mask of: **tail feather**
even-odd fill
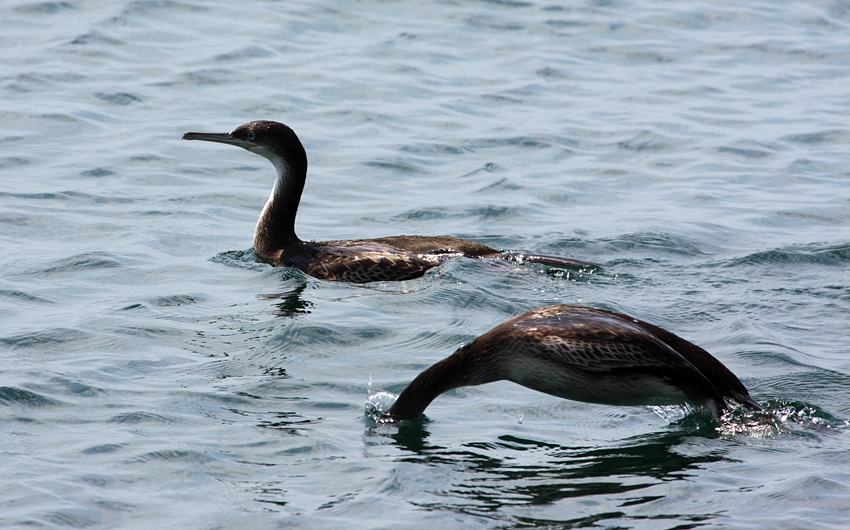
[[[587,268],[597,266],[593,263],[571,258],[540,254],[536,254],[508,251],[500,253],[500,258],[521,263],[537,263],[549,266],[557,267],[580,268]]]
[[[737,392],[733,392],[731,396],[734,400],[748,408],[755,411],[763,411],[764,409],[761,405],[748,395],[745,395]]]

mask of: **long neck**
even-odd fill
[[[488,349],[481,347],[477,340],[458,350],[452,355],[433,365],[418,375],[405,389],[387,413],[390,417],[401,420],[418,418],[433,400],[442,393],[457,387],[478,385],[502,379],[499,373],[499,368],[496,356],[488,355]]]
[[[276,168],[277,176],[274,186],[258,220],[254,235],[254,250],[262,256],[267,257],[287,246],[300,241],[295,232],[295,219],[306,177],[306,159],[301,163],[287,163],[282,158],[268,156]]]

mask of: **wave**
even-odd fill
[[[850,243],[831,244],[813,243],[804,245],[793,245],[788,247],[756,252],[748,255],[723,262],[724,266],[739,266],[773,264],[806,264],[829,265],[842,265],[850,263]]]

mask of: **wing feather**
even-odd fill
[[[356,283],[363,283],[377,281],[397,281],[417,278],[421,276],[429,269],[438,265],[443,261],[439,256],[411,254],[391,246],[375,242],[343,241],[332,241],[321,245],[305,268],[305,272],[315,277],[328,280],[338,280]]]
[[[642,326],[641,322],[602,310],[571,306],[549,306],[527,313],[500,326],[508,336],[523,337],[522,341],[531,340],[539,346],[530,349],[582,370],[603,372],[622,369],[639,370],[643,367],[664,367],[674,370],[698,371],[690,362],[673,348]]]

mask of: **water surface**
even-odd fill
[[[846,2],[536,2],[532,1],[360,2],[74,1],[37,3],[19,0],[0,3],[0,173],[0,356],[0,525],[11,528],[581,528],[844,528],[850,516],[847,421],[850,416],[850,229],[849,161],[850,7]],[[649,408],[616,408],[563,401],[505,382],[450,392],[433,402],[422,422],[376,426],[369,405],[398,393],[417,373],[491,327],[528,309],[550,303],[574,303],[627,312],[702,345],[733,370],[780,421],[767,430],[740,420],[720,427],[698,410],[670,423]],[[419,233],[469,237],[498,248],[572,256],[597,262],[599,269],[580,273],[489,261],[457,260],[408,283],[353,285],[326,282],[258,262],[250,249],[253,226],[273,181],[268,161],[232,147],[179,141],[184,131],[226,131],[253,119],[273,119],[292,125],[308,151],[310,171],[296,227],[302,237],[324,239]]]

